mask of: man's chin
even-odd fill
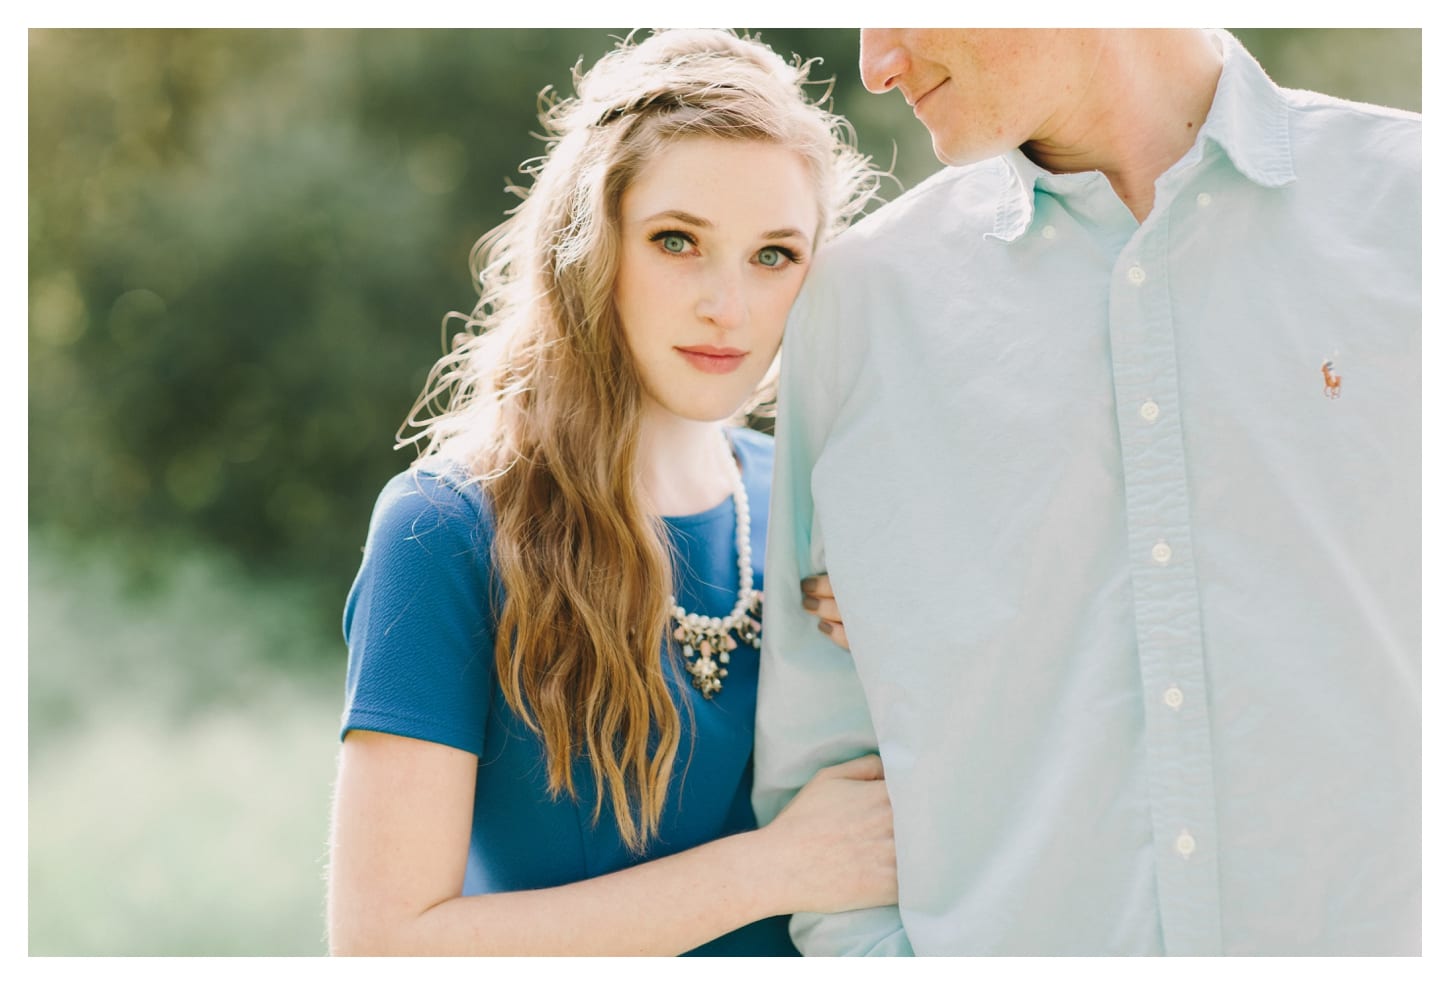
[[[933,152],[941,164],[948,166],[963,166],[976,163],[993,155],[990,154],[965,152],[958,148],[948,145],[933,138]]]
[[[934,154],[943,165],[958,167],[978,163],[1006,153],[1012,149],[1011,145],[999,146],[993,145],[985,146],[980,143],[972,146],[962,146],[961,141],[953,142],[945,138],[939,139],[933,133],[932,138]]]

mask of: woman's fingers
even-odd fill
[[[818,618],[818,629],[843,649],[849,649],[849,642],[828,574],[821,574],[806,578],[801,581],[802,597],[802,606],[805,610]]]
[[[833,590],[828,573],[823,573],[802,579],[801,584],[801,589],[804,596],[822,598],[834,598]]]
[[[843,622],[838,605],[834,597],[819,597],[811,595],[804,595],[802,602],[802,608],[823,620],[838,623]]]
[[[818,629],[840,647],[849,651],[849,642],[843,623],[823,619],[818,622]]]
[[[885,778],[882,761],[879,755],[872,753],[820,770],[820,774],[840,778],[858,780],[877,780]]]

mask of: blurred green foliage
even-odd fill
[[[86,538],[117,531],[142,545],[177,536],[220,544],[264,570],[306,570],[342,590],[356,563],[374,493],[408,458],[390,451],[391,439],[442,347],[440,317],[474,301],[466,264],[469,247],[514,201],[503,191],[521,161],[538,153],[534,95],[548,84],[568,88],[568,66],[598,57],[623,30],[301,31],[44,30],[30,34],[30,497],[32,522]],[[1419,32],[1250,32],[1244,36],[1283,81],[1417,106]],[[862,143],[908,187],[936,167],[927,138],[898,97],[869,97],[857,79],[854,30],[764,31],[776,48],[823,58],[817,76],[836,76],[835,107],[855,122]]]

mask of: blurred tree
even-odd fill
[[[1421,82],[1422,36],[1418,29],[1374,30],[1348,29],[1235,29],[1230,29],[1259,60],[1272,77],[1283,86],[1327,93],[1344,98],[1420,112],[1423,86]]]
[[[436,326],[446,309],[469,305],[468,246],[507,208],[503,180],[526,155],[536,92],[588,49],[592,58],[609,43],[603,32],[280,32],[66,31],[31,35],[32,519],[80,532],[176,530],[215,539],[258,561],[316,565],[336,576],[353,566],[377,480],[394,467],[388,444],[441,344]]]
[[[569,89],[569,65],[591,62],[626,30],[439,31],[32,31],[30,35],[30,522],[80,538],[126,538],[134,546],[185,538],[219,543],[263,571],[302,570],[320,580],[330,620],[355,569],[375,491],[409,459],[390,450],[391,439],[441,349],[440,318],[474,303],[466,264],[469,248],[516,201],[504,192],[520,162],[539,153],[535,96],[546,84]],[[1244,38],[1280,82],[1419,108],[1419,31],[1252,31]],[[855,122],[862,146],[909,187],[937,168],[928,139],[899,98],[866,95],[857,78],[855,31],[796,29],[761,32],[779,50],[821,58],[816,77],[835,76],[834,107]]]

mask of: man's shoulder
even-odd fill
[[[1351,100],[1311,90],[1284,88],[1280,87],[1280,92],[1291,110],[1306,114],[1330,117],[1340,117],[1348,121],[1380,122],[1397,123],[1412,129],[1419,129],[1422,122],[1422,113],[1381,105]]]
[[[942,168],[857,223],[834,240],[826,252],[843,259],[857,253],[878,255],[883,242],[899,241],[907,245],[918,242],[923,236],[954,235],[964,227],[980,226],[983,233],[991,230],[1001,196],[1011,176],[1009,166],[1000,156],[973,164]]]
[[[1307,156],[1328,152],[1340,161],[1352,156],[1368,165],[1407,165],[1419,172],[1422,134],[1422,117],[1420,113],[1379,105],[1354,101],[1308,90],[1280,89],[1289,111],[1297,165]]]

